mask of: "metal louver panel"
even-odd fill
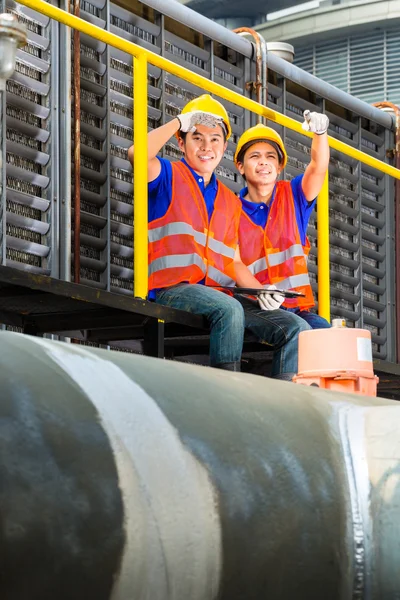
[[[361,97],[367,102],[372,102],[382,98],[385,75],[381,65],[384,65],[385,45],[384,35],[380,32],[376,34],[371,33],[367,36],[364,35],[350,38],[349,61],[351,66],[350,71],[350,93],[356,96]]]
[[[81,121],[80,202],[81,227],[80,232],[80,282],[107,290],[108,284],[107,270],[108,258],[108,163],[107,140],[108,123],[107,116],[107,46],[82,34],[80,40],[80,117]],[[106,24],[106,2],[92,2],[80,1],[80,17],[103,28]],[[72,101],[72,160],[74,155],[74,105]],[[75,210],[74,202],[75,190],[72,186],[72,203],[73,215]],[[71,268],[71,277],[73,272],[75,257],[73,253]],[[74,76],[72,68],[72,82]]]
[[[350,36],[345,35],[323,43],[311,44],[296,49],[295,64],[305,70],[341,89],[356,96],[369,103],[385,100],[400,104],[400,33],[397,27],[393,29],[363,32],[363,34]]]
[[[386,82],[385,99],[398,104],[400,103],[400,33],[399,29],[388,31],[386,35]]]
[[[133,178],[132,169],[127,157],[127,151],[133,142],[133,62],[131,56],[110,47],[110,89],[109,96],[110,118],[110,165],[111,169],[110,190],[110,289],[116,292],[133,294]],[[161,30],[159,26],[149,22],[134,14],[118,6],[110,4],[110,31],[128,40],[141,45],[156,53],[160,53],[160,49],[157,45]],[[161,112],[159,108],[161,93],[158,83],[162,71],[149,64],[148,73],[148,124],[150,128],[160,126]]]
[[[52,248],[52,239],[55,234],[54,225],[57,220],[54,214],[52,191],[55,191],[56,177],[52,178],[52,174],[57,165],[51,164],[52,124],[50,87],[52,79],[51,57],[52,53],[51,28],[55,26],[45,17],[12,1],[8,0],[5,7],[7,12],[16,13],[20,21],[24,22],[27,28],[28,42],[25,47],[17,51],[15,72],[9,79],[5,96],[5,122],[3,128],[5,135],[5,146],[3,143],[3,159],[6,166],[6,193],[3,197],[3,214],[6,218],[2,230],[3,237],[1,246],[2,264],[30,270],[34,272],[46,274],[57,273],[57,249]]]

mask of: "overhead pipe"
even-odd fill
[[[255,41],[256,49],[256,82],[250,82],[254,90],[255,88],[257,102],[264,106],[268,106],[268,68],[267,64],[268,56],[266,41],[262,35],[249,27],[242,27],[232,30],[240,36],[251,35]],[[265,123],[266,121],[265,117],[257,115],[257,123]]]
[[[153,600],[292,600],[297,597],[309,600],[390,600],[400,591],[400,511],[399,404],[393,401],[339,393],[243,374],[79,346],[3,331],[0,336],[0,457],[1,523],[0,549],[2,558],[1,597],[10,600],[138,600],[146,598]]]
[[[81,185],[80,178],[81,171],[80,167],[81,155],[80,129],[81,121],[81,112],[80,95],[81,91],[80,78],[80,32],[74,28],[73,38],[74,46],[73,65],[74,63],[74,79],[73,83],[74,87],[74,150],[74,283],[80,283],[80,255],[81,233],[81,196],[80,189]],[[80,0],[74,0],[74,15],[80,17]]]
[[[371,105],[347,93],[320,79],[279,57],[271,53],[268,56],[268,68],[288,79],[331,101],[352,111],[361,116],[376,122],[386,128],[394,130],[394,119]],[[253,58],[253,44],[248,40],[236,34],[232,31],[178,2],[172,2],[168,0],[142,0],[142,4],[146,5],[163,14],[226,46],[248,58]]]
[[[19,0],[22,4],[44,14],[93,37],[120,49],[136,57],[145,55],[150,63],[163,69],[208,91],[251,111],[265,116],[276,123],[308,137],[312,137],[312,133],[304,131],[298,121],[278,112],[266,107],[225,87],[160,56],[99,27],[89,23],[65,12],[43,0]],[[329,136],[329,143],[331,147],[384,173],[400,178],[400,170],[361,151],[341,141]]]
[[[395,272],[396,292],[395,290],[396,304],[395,308],[396,314],[396,358],[397,362],[400,362],[400,180],[395,179]],[[396,125],[395,130],[395,143],[394,156],[396,168],[400,168],[400,107],[393,103],[388,101],[383,101],[372,104],[379,109],[389,109],[394,112]]]

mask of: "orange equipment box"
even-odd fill
[[[300,332],[299,338],[299,352],[298,373],[293,379],[294,383],[316,386],[325,389],[372,396],[376,396],[377,392],[378,377],[374,375],[372,353],[371,335],[368,330],[347,328],[344,321],[338,319],[333,321],[333,327],[329,329],[319,329]]]

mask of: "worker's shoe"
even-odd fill
[[[238,372],[240,372],[240,363],[241,362],[237,361],[236,362],[232,362],[222,363],[215,365],[215,368],[231,371]]]
[[[292,381],[294,376],[297,374],[295,373],[282,373],[284,374],[275,375],[273,378],[285,381]]]

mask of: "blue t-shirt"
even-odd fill
[[[308,202],[302,190],[302,183],[303,175],[299,175],[290,181],[293,194],[296,218],[302,244],[305,245],[307,228],[310,216],[314,208],[316,200]],[[274,189],[271,201],[269,205],[262,203],[254,203],[243,198],[248,192],[247,186],[240,191],[240,197],[244,211],[255,224],[265,228],[270,208],[275,199],[276,187]]]
[[[157,178],[148,184],[148,220],[149,222],[162,217],[166,214],[171,203],[172,197],[172,166],[171,162],[164,158],[157,157],[160,162],[161,170]],[[203,177],[199,176],[187,163],[183,158],[182,161],[191,172],[204,198],[207,209],[209,220],[210,222],[213,211],[218,188],[218,183],[214,172],[212,175],[209,184],[205,186]],[[155,299],[157,290],[149,291],[148,297],[151,301]],[[199,284],[204,284],[205,280],[203,279]]]

